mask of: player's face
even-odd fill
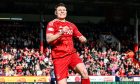
[[[55,12],[56,15],[58,19],[65,19],[67,15],[67,12],[66,7],[62,6],[61,6],[57,7],[57,8]]]

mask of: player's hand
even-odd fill
[[[61,29],[65,32],[67,32],[69,29],[69,27],[67,26],[65,26]]]
[[[82,37],[79,37],[80,42],[82,43],[86,43],[87,41],[87,40],[84,36],[80,36]]]
[[[62,27],[60,31],[62,34],[68,31],[69,29],[69,27],[67,26],[63,26],[65,27]]]

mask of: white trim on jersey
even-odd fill
[[[52,28],[48,28],[49,31],[54,31],[54,29]]]

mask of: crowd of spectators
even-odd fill
[[[0,75],[3,76],[50,76],[50,73],[53,68],[53,65],[51,57],[51,51],[48,45],[45,47],[44,52],[40,52],[39,48],[40,36],[39,31],[39,27],[40,26],[36,27],[38,25],[29,26],[19,25],[19,23],[15,23],[15,26],[10,23],[9,26],[1,25],[0,24],[1,29],[0,34]],[[115,36],[115,31],[122,33],[119,31],[123,31],[122,28],[116,30],[115,28],[108,28],[108,31],[106,30],[107,26],[102,28],[101,26],[97,25],[95,26],[89,23],[85,23],[87,24],[78,24],[78,28],[79,27],[81,32],[87,37],[88,41],[86,44],[82,44],[78,43],[75,39],[75,48],[77,49],[77,53],[83,61],[85,64],[88,71],[89,75],[99,76],[102,75],[102,76],[106,75],[121,76],[140,75],[140,68],[139,63],[137,63],[133,62],[133,58],[129,56],[129,54],[125,52],[129,50],[132,50],[131,46],[132,42],[128,42],[134,39],[127,38],[124,39],[125,33],[124,35],[122,34],[115,37],[123,37],[119,39],[123,39],[125,40],[125,44],[126,45],[121,45],[123,46],[121,51],[118,51],[110,46],[110,45],[101,43],[99,39],[99,34],[102,32],[110,32],[114,34]],[[74,71],[69,70],[69,74],[72,75],[77,75],[79,74],[72,72]],[[130,30],[124,28],[125,32],[131,31],[131,27]],[[131,33],[128,33],[128,37],[132,38]],[[123,40],[121,40],[121,43],[123,44]]]
[[[0,52],[0,75],[3,76],[45,76],[50,74],[49,71],[52,67],[52,63],[48,53],[49,51],[45,53],[40,52],[39,50],[33,49],[27,49],[29,48],[22,49],[18,49],[11,47],[7,48],[9,49],[1,49]]]

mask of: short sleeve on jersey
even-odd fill
[[[49,22],[46,29],[46,33],[49,34],[47,33],[54,34],[54,31],[53,22]]]
[[[73,28],[74,28],[73,32],[73,36],[78,37],[82,36],[82,35],[79,31],[77,27],[73,24]]]

